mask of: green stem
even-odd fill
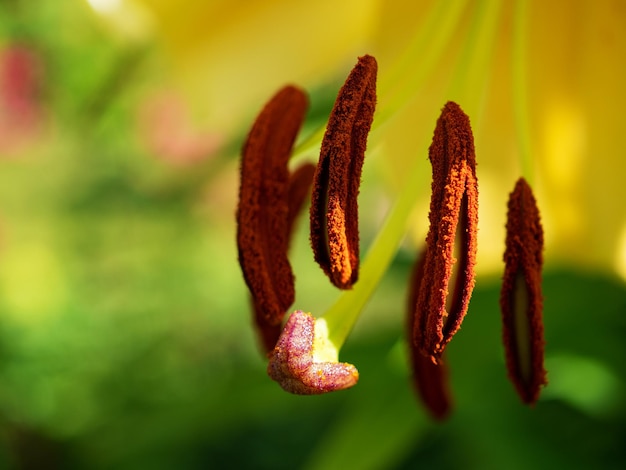
[[[513,28],[512,73],[513,99],[513,107],[521,170],[527,182],[532,186],[533,168],[531,154],[530,123],[528,105],[528,92],[526,80],[527,74],[526,66],[527,62],[526,52],[528,21],[528,10],[527,2],[523,0],[518,0],[515,5]]]
[[[462,107],[465,113],[472,117],[472,123],[475,127],[480,121],[483,101],[489,81],[490,65],[492,58],[502,4],[502,0],[484,0],[478,3],[457,69],[456,73],[450,87],[449,95],[451,99],[458,102]]]
[[[345,291],[323,316],[327,323],[329,332],[329,339],[338,350],[341,348],[366,303],[369,299],[390,264],[405,233],[411,212],[421,189],[421,179],[420,169],[424,162],[417,158],[399,198],[394,205],[381,230],[373,242],[361,267],[358,281],[351,290]]]
[[[422,89],[425,81],[433,72],[437,63],[444,56],[443,51],[450,42],[459,24],[468,0],[460,0],[451,2],[437,2],[435,6],[430,12],[422,27],[418,31],[404,55],[394,67],[392,71],[382,77],[380,87],[382,96],[386,98],[385,104],[378,116],[379,124],[383,124],[395,113],[411,100],[418,90]]]

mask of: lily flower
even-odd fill
[[[472,132],[468,118],[456,103],[448,102],[438,120],[429,154],[433,169],[430,227],[424,258],[418,262],[411,301],[414,312],[409,324],[413,334],[412,360],[420,393],[438,419],[447,415],[448,407],[440,356],[460,326],[466,313],[474,284],[478,194],[475,170],[476,162]],[[287,161],[306,108],[306,95],[294,87],[285,87],[270,100],[254,123],[242,151],[241,181],[237,219],[239,258],[243,273],[253,298],[255,318],[260,326],[266,346],[273,342],[275,328],[294,298],[294,283],[288,260],[286,239],[289,223],[285,213],[289,204]],[[316,260],[337,288],[351,289],[356,282],[359,265],[358,195],[367,136],[371,126],[376,98],[376,60],[370,56],[362,56],[339,92],[328,122],[315,175],[311,207],[311,241]],[[269,356],[268,374],[287,391],[297,394],[317,394],[349,388],[357,383],[359,373],[353,365],[337,362],[338,349],[325,329],[327,318],[317,320],[310,314],[297,310],[290,317]],[[448,285],[453,273],[455,246],[461,254],[450,301],[448,302]],[[535,323],[540,322],[540,307],[534,309]],[[535,350],[535,361],[543,361],[543,352]],[[419,354],[430,360],[437,368],[426,364]],[[342,312],[335,312],[331,318],[347,316]],[[505,319],[505,332],[513,329]],[[506,268],[515,275],[518,266]],[[512,220],[522,219],[524,215],[516,214]]]
[[[378,60],[377,107],[368,142],[365,166],[374,151],[392,206],[361,259],[358,278],[326,312],[316,312],[314,323],[327,329],[327,343],[338,353],[397,251],[406,232],[417,246],[427,237],[426,208],[430,196],[426,156],[433,125],[444,103],[457,102],[471,119],[477,156],[476,176],[481,186],[476,262],[476,276],[501,275],[506,219],[505,205],[511,187],[521,176],[532,186],[545,231],[545,255],[548,265],[570,265],[616,273],[626,280],[626,185],[621,184],[626,142],[616,137],[622,134],[622,110],[626,108],[626,63],[622,57],[626,44],[623,9],[620,3],[558,0],[554,2],[416,2],[341,2],[322,1],[314,8],[285,0],[276,2],[258,1],[246,9],[219,2],[209,6],[196,1],[189,10],[174,2],[142,2],[154,13],[154,23],[175,62],[185,88],[203,99],[196,99],[222,134],[235,135],[261,103],[287,83],[296,83],[307,91],[318,90],[332,78],[343,77],[356,56],[370,54]],[[311,158],[322,142],[325,124],[295,145],[293,157]],[[279,358],[289,342],[279,340]],[[306,306],[295,305],[299,312],[311,310]],[[224,20],[220,28],[206,27],[217,22]]]
[[[618,202],[626,199],[626,190],[620,180],[626,144],[615,138],[622,126],[618,117],[626,104],[622,84],[626,76],[626,64],[621,59],[626,46],[626,33],[622,27],[625,14],[620,2],[552,1],[507,2],[493,1],[418,2],[369,0],[340,2],[320,0],[313,9],[309,3],[259,0],[242,5],[225,2],[193,2],[183,5],[173,0],[128,0],[114,4],[133,4],[164,46],[183,91],[192,98],[195,109],[219,136],[235,136],[263,102],[285,83],[297,83],[310,91],[343,74],[357,54],[370,53],[376,57],[380,66],[378,120],[389,125],[376,126],[369,144],[385,154],[385,176],[392,196],[408,180],[410,164],[428,145],[431,128],[443,103],[450,100],[460,103],[473,122],[476,144],[480,150],[478,174],[484,199],[481,205],[477,273],[494,274],[500,272],[500,242],[504,237],[505,218],[500,205],[520,175],[525,175],[542,204],[542,214],[546,230],[546,251],[553,263],[570,264],[613,272],[626,279],[626,207]],[[421,240],[426,231],[420,220],[413,220],[412,238]],[[416,208],[428,203],[429,191],[420,183]],[[611,192],[593,190],[600,185],[612,188]],[[593,164],[601,154],[602,165]],[[428,181],[424,172],[419,183]]]

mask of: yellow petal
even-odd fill
[[[623,137],[623,111],[626,107],[626,62],[622,59],[626,46],[626,4],[617,0],[591,3],[584,0],[547,2],[536,0],[528,5],[525,76],[514,80],[512,29],[515,11],[506,1],[499,12],[491,59],[480,82],[473,75],[478,59],[464,57],[472,50],[466,47],[472,40],[472,21],[480,21],[482,4],[470,2],[433,71],[381,133],[392,188],[400,186],[411,158],[426,158],[427,140],[432,132],[436,114],[448,99],[456,98],[461,106],[478,98],[480,104],[470,116],[476,140],[477,169],[480,191],[479,269],[482,273],[500,268],[507,189],[522,174],[521,153],[513,96],[519,83],[526,85],[532,175],[527,175],[533,182],[546,227],[546,258],[548,263],[565,263],[613,269],[624,264],[620,236],[626,229],[626,185],[622,182],[626,169],[626,141]],[[382,75],[398,56],[398,45],[406,41],[407,31],[422,28],[432,6],[402,4],[393,12],[385,11],[376,50]],[[458,86],[455,81],[468,79],[468,75],[474,77],[473,95],[457,98]],[[425,213],[416,214],[416,239],[423,239]],[[429,188],[426,184],[421,198],[426,199]],[[424,168],[426,182],[429,175],[425,161]],[[427,207],[420,199],[418,207]],[[396,30],[391,26],[398,21]]]
[[[201,2],[180,2],[176,0],[144,0],[143,3],[153,11],[158,29],[171,57],[175,70],[197,110],[213,130],[229,132],[240,128],[243,120],[251,117],[265,99],[287,83],[296,83],[309,89],[337,76],[338,70],[348,71],[356,56],[368,53],[368,42],[375,20],[377,2],[372,0],[297,2],[286,0],[258,0],[242,2],[221,1]]]

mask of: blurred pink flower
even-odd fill
[[[14,44],[6,46],[0,50],[0,154],[5,155],[15,153],[27,144],[34,141],[41,128],[43,116],[43,108],[40,98],[41,86],[43,82],[43,66],[37,54],[25,45]]]
[[[223,139],[219,134],[207,132],[199,129],[192,121],[187,107],[180,96],[171,91],[163,91],[149,97],[140,105],[138,116],[140,136],[150,152],[163,160],[176,165],[188,165],[199,162],[212,156],[221,146]]]

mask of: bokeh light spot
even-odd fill
[[[100,13],[110,13],[116,10],[121,6],[122,0],[86,0],[94,10]]]
[[[560,354],[546,359],[546,368],[549,372],[548,379],[549,383],[544,392],[543,398],[553,398],[563,400],[576,408],[593,416],[608,416],[614,413],[616,408],[620,406],[623,387],[616,375],[604,364],[591,358],[567,354]]]

